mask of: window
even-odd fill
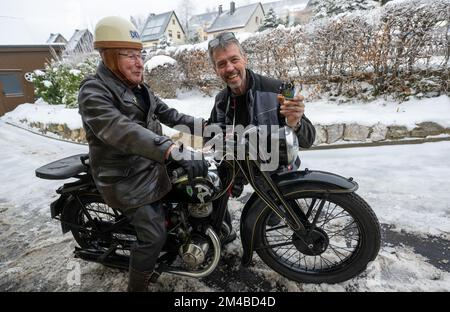
[[[177,34],[177,38],[180,39],[181,39],[181,34],[178,30]]]
[[[259,23],[259,19],[257,15],[255,18],[256,25],[257,24]]]
[[[168,30],[168,34],[171,39],[172,37],[172,30]]]
[[[175,21],[176,20],[172,19],[172,24],[175,25]]]
[[[1,93],[2,91],[4,95],[9,96],[14,96],[23,95],[22,85],[21,84],[20,79],[19,72],[0,72],[0,83],[2,84],[2,88]]]

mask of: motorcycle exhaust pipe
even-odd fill
[[[201,278],[207,276],[213,272],[217,266],[219,262],[221,253],[221,247],[220,240],[218,236],[211,227],[207,227],[206,233],[210,238],[212,242],[214,250],[214,254],[213,259],[210,265],[204,269],[200,271],[191,272],[187,271],[168,270],[167,273],[196,278]]]

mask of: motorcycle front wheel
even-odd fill
[[[284,187],[282,191],[286,200],[291,206],[308,231],[307,235],[296,234],[293,230],[266,205],[259,201],[255,202],[253,209],[257,208],[259,216],[255,229],[255,250],[262,260],[271,268],[280,274],[294,281],[306,283],[337,283],[345,281],[354,277],[366,269],[368,263],[374,260],[378,253],[380,246],[380,226],[376,216],[370,207],[361,197],[354,193],[330,194],[325,198],[323,193],[312,192],[298,186],[291,185]]]

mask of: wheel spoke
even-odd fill
[[[287,225],[279,225],[281,226],[272,227],[267,229],[266,232],[279,231],[277,230],[288,228],[290,227]]]
[[[340,215],[347,212],[344,211],[344,210],[340,212],[336,215],[329,219],[324,221],[321,225],[321,227],[323,227],[328,223],[331,221],[332,221],[342,218],[349,217],[347,216],[343,216],[337,217]]]
[[[264,249],[270,249],[286,246],[288,246],[294,244],[290,241],[288,242],[280,243],[272,245],[267,245],[257,248],[255,248],[255,250]]]
[[[123,234],[112,229],[117,222],[119,222],[122,216],[120,212],[110,207],[98,196],[89,196],[80,198],[84,199],[77,202],[83,207],[79,207],[76,221],[77,227],[72,229],[72,232],[79,245],[84,248],[91,248],[103,250],[109,248],[112,244],[116,244],[119,246],[126,246],[130,245],[130,242],[135,241],[135,236],[128,234]]]
[[[334,211],[337,207],[337,205],[335,205],[331,211],[331,212],[329,211],[330,209],[331,202],[328,202],[328,204],[324,219],[324,224],[323,222],[322,226],[328,222],[327,220],[329,220],[328,217],[328,216],[332,216],[332,215]]]

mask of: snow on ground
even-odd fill
[[[445,127],[450,127],[450,98],[445,95],[434,98],[414,99],[401,103],[391,100],[378,100],[368,103],[359,102],[339,104],[325,100],[320,100],[306,103],[305,114],[314,124],[326,125],[336,123],[356,123],[371,126],[379,122],[386,125],[403,125],[412,130],[418,122],[433,121]],[[16,123],[23,119],[30,121],[40,121],[46,123],[66,123],[69,128],[74,129],[82,127],[81,118],[77,109],[68,109],[61,105],[49,105],[44,102],[40,101],[35,104],[21,104],[13,111],[6,114],[2,119]],[[176,99],[164,99],[165,103],[183,113],[198,117],[209,118],[211,110],[214,104],[214,97],[205,96],[196,91],[179,92]],[[165,131],[170,135],[174,131]]]
[[[70,234],[62,235],[58,221],[50,219],[49,204],[56,199],[55,189],[64,181],[52,181],[37,179],[33,171],[40,166],[57,159],[87,151],[87,147],[54,140],[33,134],[6,124],[0,120],[0,171],[0,184],[2,188],[0,195],[0,291],[122,291],[126,289],[126,274],[120,271],[73,258],[72,253],[75,244]],[[398,229],[426,237],[433,234],[449,240],[450,228],[450,196],[448,189],[450,142],[395,146],[300,152],[303,161],[302,168],[331,171],[346,176],[353,176],[360,185],[358,192],[373,208],[381,222],[393,226]],[[450,273],[438,269],[408,246],[384,243],[378,256],[361,275],[349,281],[333,285],[324,284],[316,285],[292,282],[272,271],[254,255],[255,265],[244,269],[239,263],[242,252],[240,242],[236,240],[225,248],[224,256],[228,264],[217,268],[213,277],[198,279],[163,274],[157,283],[150,286],[151,291],[287,291],[291,292],[314,291],[450,291]],[[239,229],[239,217],[243,204],[233,199],[230,204],[234,228]],[[81,274],[80,283],[74,283],[72,276],[77,267]],[[250,188],[246,185],[245,192],[251,192]]]
[[[439,97],[419,99],[412,99],[406,102],[399,103],[391,100],[378,99],[372,102],[366,103],[359,102],[338,104],[326,100],[322,100],[311,102],[307,102],[305,112],[310,120],[314,123],[326,125],[337,123],[357,123],[362,125],[371,126],[379,122],[386,125],[394,125],[405,126],[410,130],[415,128],[416,124],[425,121],[433,121],[445,127],[450,127],[450,97],[443,95]]]
[[[16,107],[13,111],[6,114],[2,119],[15,123],[20,123],[21,121],[26,119],[28,123],[35,122],[40,122],[46,124],[66,124],[71,129],[77,129],[82,128],[82,124],[81,117],[78,113],[78,109],[66,108],[64,104],[56,105],[51,105],[41,100],[40,100],[33,104],[29,103],[22,104]]]
[[[357,192],[372,206],[381,222],[394,225],[398,231],[403,230],[418,235],[423,234],[442,235],[450,240],[450,194],[448,187],[448,178],[450,174],[450,167],[447,159],[450,154],[450,145],[447,141],[441,143],[429,143],[418,145],[404,145],[377,147],[370,147],[332,150],[300,152],[303,168],[328,171],[347,177],[353,177],[360,187]]]

